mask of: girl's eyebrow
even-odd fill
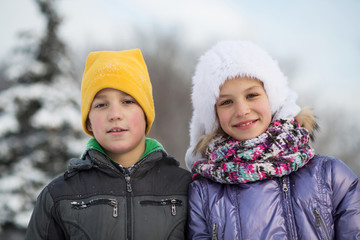
[[[218,98],[225,98],[231,96],[230,94],[223,94],[218,96],[220,97]]]
[[[249,89],[245,89],[245,91],[250,91],[258,88],[262,90],[265,89],[261,86],[253,86],[251,87],[247,88]]]
[[[253,90],[258,88],[262,89],[262,87],[260,86],[252,86],[248,88],[243,91],[244,92],[252,91]],[[234,95],[232,94],[220,94],[219,97],[220,98],[228,97]]]

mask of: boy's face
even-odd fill
[[[145,134],[146,124],[145,115],[141,107],[132,96],[116,89],[106,88],[97,93],[91,105],[88,118],[89,118],[89,123],[87,126],[88,131],[92,132],[94,136],[107,154],[115,161],[122,158],[122,156],[140,156],[143,154],[145,146]]]

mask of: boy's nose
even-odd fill
[[[111,121],[117,120],[121,120],[123,117],[122,110],[117,107],[112,107],[109,109],[108,118]]]

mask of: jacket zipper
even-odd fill
[[[132,191],[133,191],[131,183],[131,175],[135,172],[137,168],[135,166],[131,172],[127,169],[120,166],[119,168],[120,170],[124,175],[124,177],[126,185],[126,214],[127,218],[126,223],[126,231],[127,239],[132,239],[132,210]],[[148,157],[145,157],[136,164],[139,164],[147,158]]]
[[[292,219],[292,217],[290,213],[290,205],[289,200],[287,194],[288,196],[288,191],[289,189],[286,183],[286,181],[285,177],[283,177],[281,178],[282,184],[282,188],[284,195],[286,205],[286,209],[287,215],[289,219]],[[292,224],[293,221],[292,221],[290,222],[289,222],[291,237],[293,239],[295,239],[294,234],[294,230]]]
[[[116,199],[108,199],[100,198],[98,199],[94,199],[87,202],[81,201],[73,201],[70,203],[73,209],[75,209],[79,210],[88,208],[92,206],[97,205],[104,204],[109,205],[113,207],[113,212],[112,216],[116,218],[117,216],[118,218],[118,204]]]
[[[132,189],[131,182],[131,178],[128,172],[126,170],[124,177],[125,177],[126,187],[126,194],[127,212],[127,239],[132,239],[131,228],[132,230],[131,219],[132,219],[131,212],[131,206],[132,208],[131,199]]]
[[[217,235],[217,224],[215,223],[213,224],[212,233],[212,240],[218,240]]]
[[[131,193],[132,191],[132,187],[130,182],[131,178],[130,176],[126,174],[125,177],[126,184],[127,192]]]
[[[140,204],[147,205],[154,205],[159,206],[170,205],[171,203],[171,215],[174,216],[177,214],[176,207],[177,206],[182,206],[182,201],[178,199],[171,198],[169,199],[162,199],[158,201],[152,200],[146,200],[140,201]]]
[[[321,226],[323,229],[326,235],[327,239],[330,239],[327,229],[324,222],[322,218],[319,210],[318,209],[314,209],[314,211],[313,211],[315,215],[316,219],[316,226],[319,227]]]

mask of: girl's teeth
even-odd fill
[[[247,123],[239,125],[241,126],[246,126],[251,124],[253,122],[249,122]]]

